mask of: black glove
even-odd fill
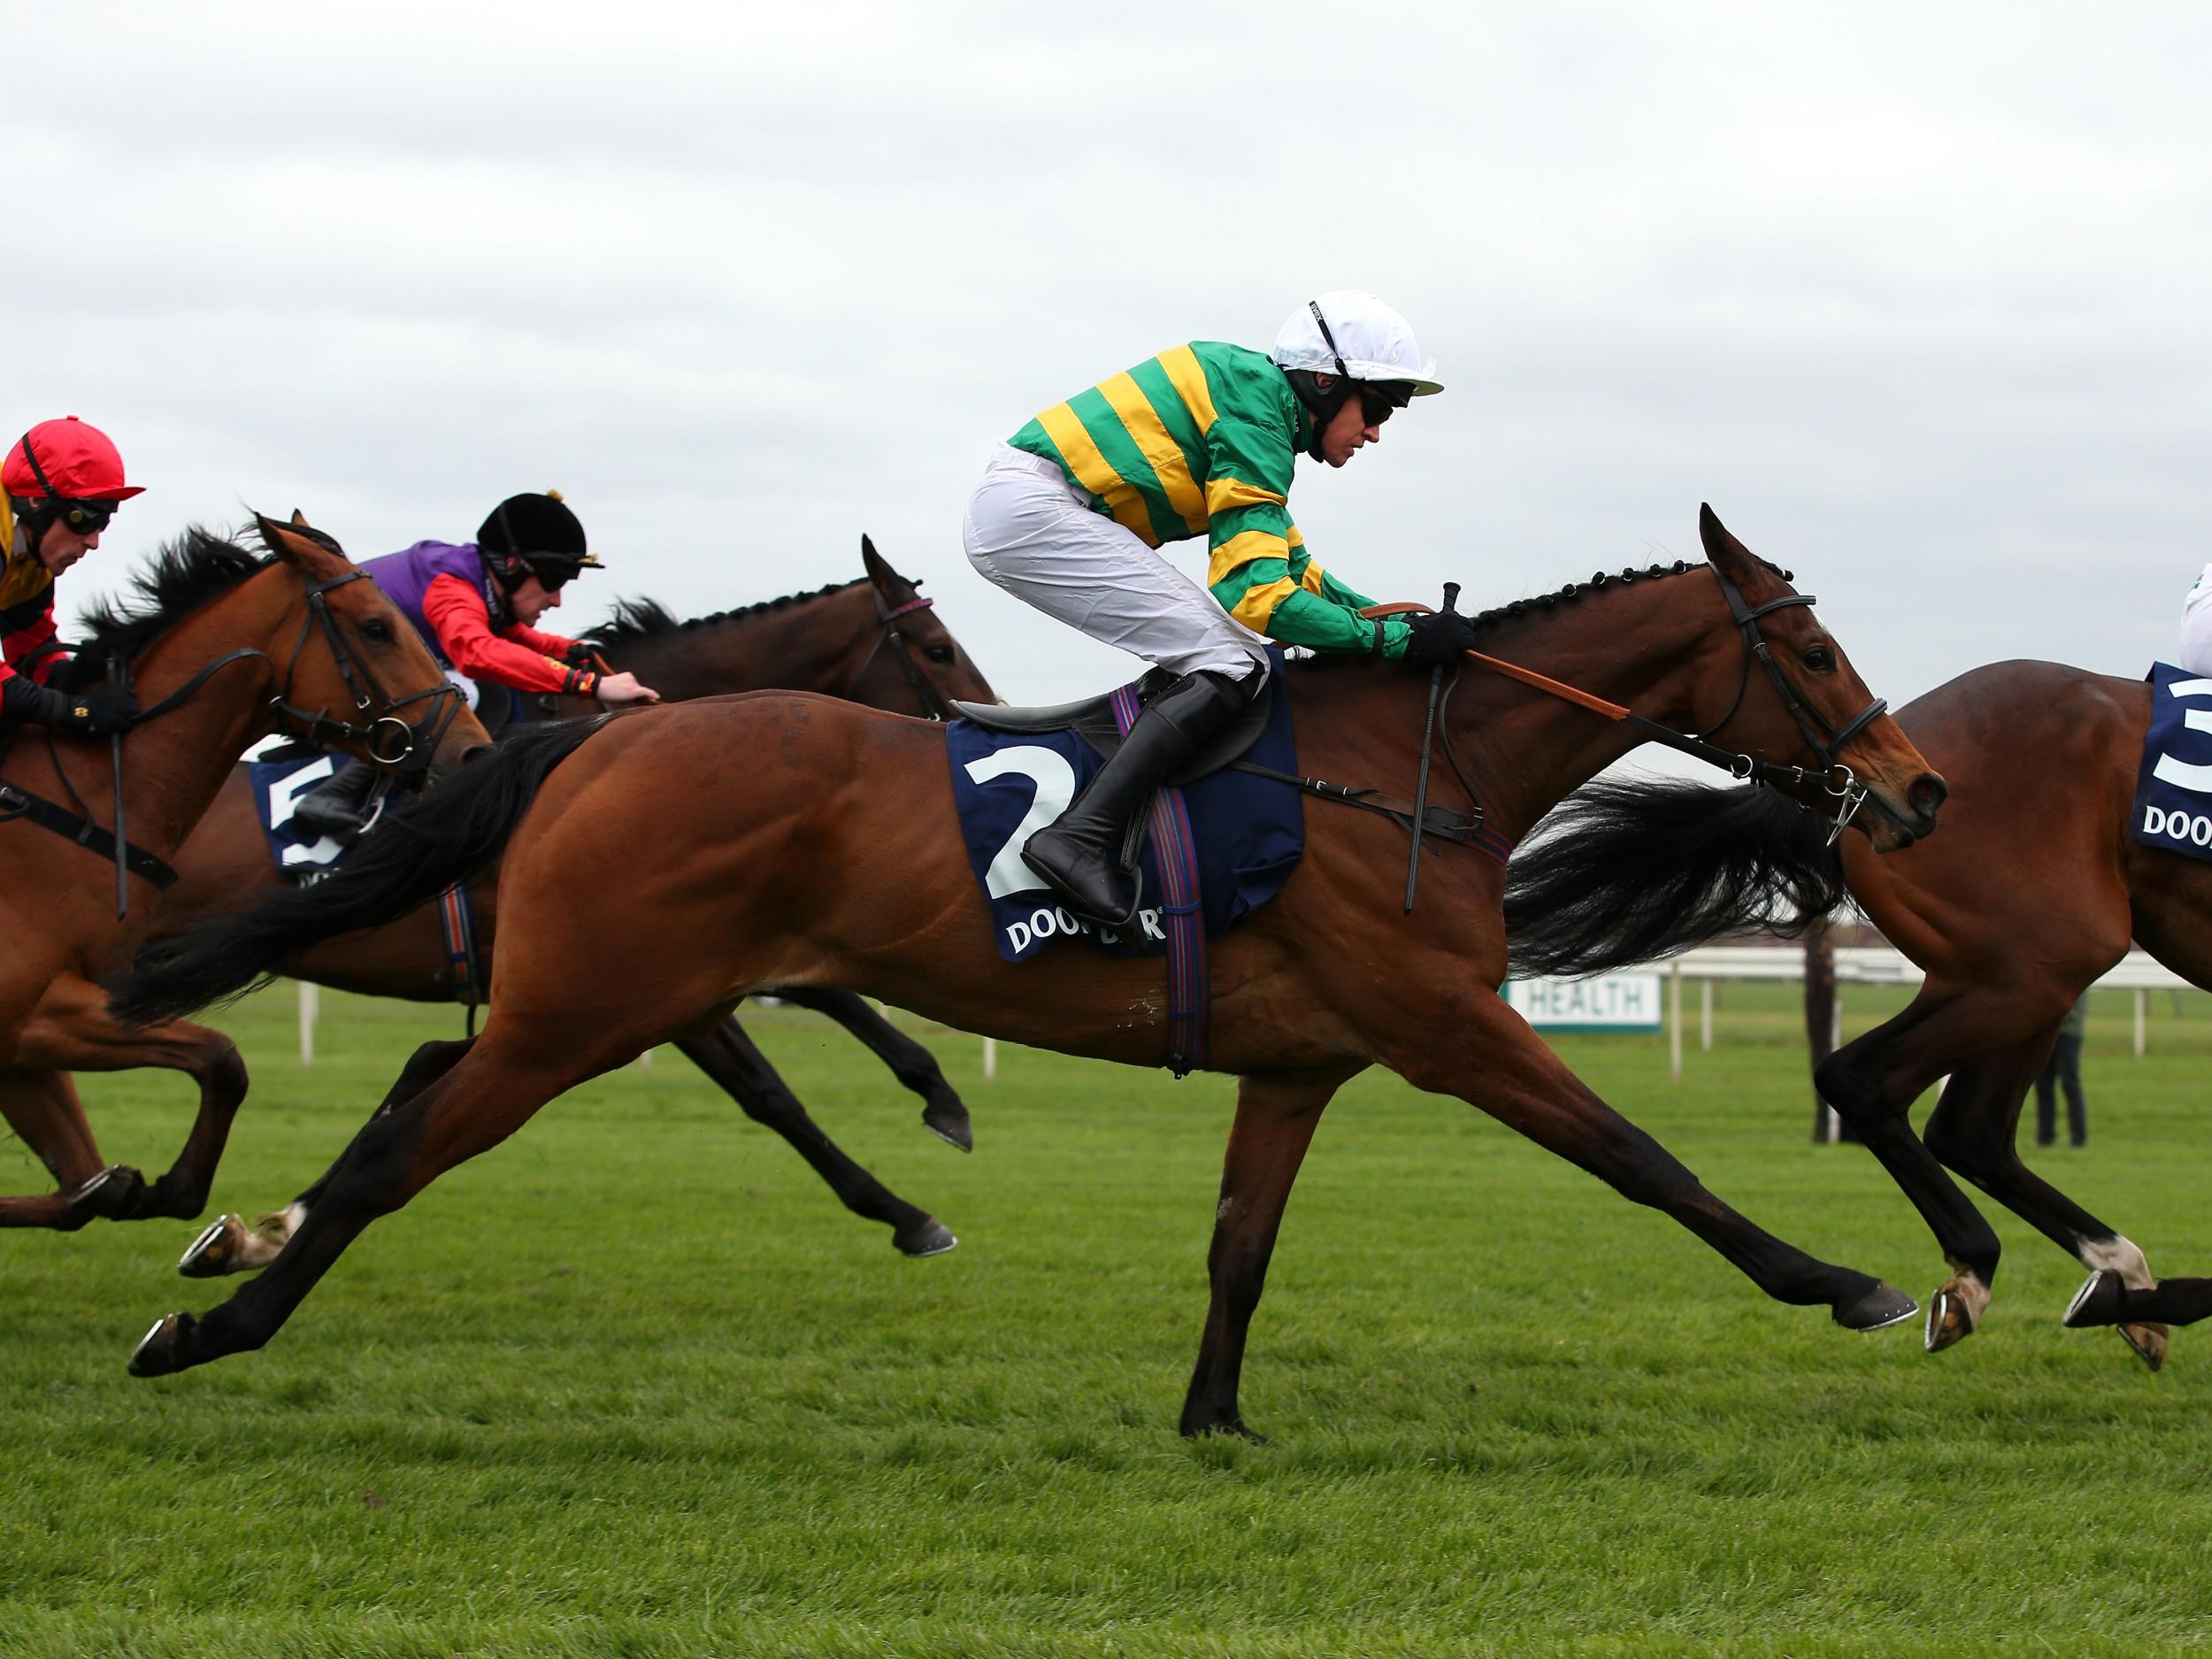
[[[599,641],[587,638],[574,641],[563,660],[565,665],[572,668],[597,670],[598,665],[596,659],[603,648]]]
[[[1427,666],[1455,661],[1460,653],[1474,645],[1472,623],[1467,617],[1453,612],[1421,612],[1407,617],[1409,634],[1403,660],[1410,665]]]
[[[0,716],[13,720],[55,726],[88,736],[103,736],[127,730],[138,712],[136,700],[127,687],[104,683],[84,693],[71,695],[38,684],[26,675],[18,674],[9,677],[0,687]]]

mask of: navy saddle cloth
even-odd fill
[[[332,753],[278,750],[276,757],[249,762],[251,788],[257,813],[274,863],[281,873],[303,884],[318,880],[337,868],[347,849],[335,840],[294,826],[291,818],[299,799],[332,776],[342,757]]]
[[[2152,714],[2139,768],[2130,834],[2134,841],[2212,863],[2212,680],[2165,663],[2155,663],[2147,677],[2153,686]]]
[[[1148,829],[1141,855],[1142,894],[1136,938],[1124,938],[1069,910],[1019,857],[1028,837],[1057,818],[1097,772],[1117,740],[1110,695],[1046,711],[961,708],[981,717],[952,720],[945,730],[956,809],[972,869],[990,907],[1000,953],[1006,961],[1024,961],[1056,940],[1082,936],[1118,955],[1160,954],[1168,947],[1162,908],[1166,889]],[[1216,938],[1275,895],[1297,865],[1303,849],[1302,803],[1296,786],[1221,765],[1237,758],[1295,776],[1296,754],[1281,657],[1271,650],[1269,687],[1253,711],[1259,734],[1245,747],[1249,730],[1240,724],[1207,748],[1191,770],[1216,766],[1182,786],[1196,853],[1205,934]],[[1140,696],[1165,680],[1149,676],[1132,688]]]

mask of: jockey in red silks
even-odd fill
[[[0,720],[42,724],[97,737],[127,729],[137,710],[127,686],[110,683],[69,696],[44,683],[63,653],[56,644],[55,580],[97,546],[119,502],[143,492],[126,483],[122,460],[113,442],[101,431],[73,416],[38,423],[16,442],[0,464],[0,484],[6,499],[0,506],[0,540],[5,549],[0,584]]]
[[[395,554],[365,561],[360,567],[410,619],[475,708],[482,684],[517,692],[591,695],[608,706],[659,700],[631,674],[601,672],[589,643],[541,630],[534,625],[560,602],[561,589],[580,570],[603,567],[588,549],[584,527],[557,492],[516,495],[500,503],[480,527],[476,542],[457,545],[426,541]],[[360,833],[374,818],[371,799],[379,774],[363,763],[348,761],[328,780],[299,800],[291,820],[303,829],[346,840]],[[504,720],[489,718],[495,732]]]

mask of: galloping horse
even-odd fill
[[[120,1016],[143,1018],[246,985],[308,942],[404,908],[503,848],[509,955],[480,1034],[420,1048],[273,1265],[209,1314],[164,1318],[132,1356],[138,1375],[163,1374],[265,1343],[353,1238],[446,1170],[506,1138],[557,1093],[724,1010],[755,987],[831,985],[864,991],[949,1024],[1071,1054],[1158,1066],[1167,1053],[1161,963],[1066,946],[1025,965],[1002,961],[954,815],[944,738],[933,727],[818,697],[769,694],[673,707],[517,742],[427,801],[405,855],[376,847],[332,880],[148,949],[118,987]],[[1387,818],[1315,805],[1302,862],[1279,895],[1214,947],[1211,1068],[1240,1077],[1210,1261],[1212,1302],[1181,1422],[1185,1432],[1245,1432],[1236,1399],[1242,1350],[1283,1209],[1314,1128],[1336,1089],[1371,1064],[1469,1102],[1694,1232],[1778,1301],[1825,1306],[1847,1328],[1870,1329],[1911,1315],[1912,1301],[1869,1275],[1820,1262],[1754,1226],[1575,1079],[1495,992],[1505,971],[1502,864],[1471,848],[1440,847],[1424,868],[1417,908],[1401,910],[1407,846]],[[1492,649],[1583,688],[1549,695],[1513,679],[1463,672],[1446,701],[1441,744],[1452,774],[1479,783],[1482,798],[1456,803],[1509,844],[1570,788],[1654,734],[1679,745],[1722,735],[1752,771],[1759,750],[1811,757],[1880,849],[1903,847],[1931,830],[1944,789],[1778,570],[1751,557],[1707,510],[1701,523],[1709,564],[1601,578],[1482,618]],[[1394,665],[1325,658],[1286,670],[1302,767],[1318,779],[1413,788],[1429,680]],[[588,994],[561,967],[588,948],[604,970]]]
[[[319,739],[396,773],[444,772],[488,741],[408,623],[336,548],[296,517],[294,527],[257,519],[271,561],[196,529],[167,546],[135,580],[136,606],[97,608],[88,619],[93,638],[58,678],[80,680],[126,661],[146,711],[119,742],[19,733],[0,770],[0,892],[7,895],[9,948],[0,975],[0,1115],[40,1156],[60,1186],[55,1194],[0,1198],[0,1225],[73,1229],[95,1217],[196,1217],[246,1086],[246,1071],[229,1040],[205,1027],[173,1021],[143,1030],[117,1025],[96,981],[158,911],[157,884],[246,746],[277,729]],[[104,1165],[68,1072],[148,1066],[180,1070],[200,1087],[198,1118],[173,1167],[150,1187],[134,1168]],[[37,826],[70,801],[95,844],[111,844],[112,826],[136,849],[128,864],[136,882],[127,918],[120,918],[111,857]]]
[[[675,701],[768,688],[826,692],[890,710],[941,719],[955,698],[992,700],[989,684],[925,599],[863,539],[864,579],[681,624],[649,601],[622,603],[609,624],[593,631],[610,661]],[[912,1256],[949,1250],[957,1239],[929,1213],[891,1192],[823,1132],[733,1017],[707,1031],[679,1036],[676,1045],[752,1117],[787,1140],[854,1213],[891,1227],[894,1247]],[[310,947],[284,966],[288,976],[358,994],[446,1002],[457,995],[451,951],[434,906],[370,931]],[[283,885],[265,846],[247,768],[238,768],[177,858],[180,880],[168,897],[171,917],[226,910]],[[967,1110],[929,1052],[850,992],[786,989],[785,998],[832,1017],[885,1061],[903,1085],[924,1097],[924,1124],[964,1151],[972,1145]],[[234,1213],[218,1217],[183,1254],[179,1270],[192,1278],[250,1271],[267,1265],[318,1194],[316,1186],[253,1227]],[[498,923],[496,871],[470,882],[479,987],[491,980]],[[525,705],[532,715],[596,713],[592,700],[547,695]]]
[[[1896,717],[1953,784],[1944,835],[1897,858],[1873,860],[1854,844],[1832,850],[1805,815],[1766,791],[1717,792],[1692,785],[1627,785],[1586,791],[1555,815],[1557,831],[1517,857],[1506,909],[1515,964],[1533,972],[1589,973],[1679,950],[1747,924],[1824,913],[1848,892],[1886,938],[1927,974],[1909,1008],[1832,1056],[1816,1071],[1819,1091],[1858,1133],[1929,1224],[1952,1271],[1930,1301],[1924,1346],[1938,1352],[1972,1333],[1987,1306],[2001,1251],[1997,1236],[1942,1168],[1947,1164],[2080,1260],[2091,1275],[2064,1317],[2068,1325],[2114,1325],[2154,1370],[2163,1361],[2168,1326],[2212,1315],[2212,1279],[2154,1280],[2141,1249],[2026,1167],[2014,1145],[2020,1102],[2048,1056],[2065,1011],[2137,941],[2191,983],[2212,990],[2212,866],[2131,841],[2128,824],[2153,702],[2149,685],[2048,663],[2014,661],[1974,669],[1914,701]],[[1950,1079],[1916,1139],[1907,1110],[1945,1075]]]

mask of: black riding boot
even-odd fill
[[[318,836],[327,835],[349,846],[372,825],[377,814],[372,801],[380,778],[377,770],[361,759],[342,757],[334,774],[296,801],[289,823]]]
[[[1145,707],[1125,740],[1069,810],[1028,840],[1021,856],[1075,911],[1124,932],[1133,925],[1140,902],[1139,883],[1121,863],[1129,823],[1148,803],[1156,788],[1248,704],[1265,683],[1256,671],[1240,680],[1210,671],[1176,680]]]

